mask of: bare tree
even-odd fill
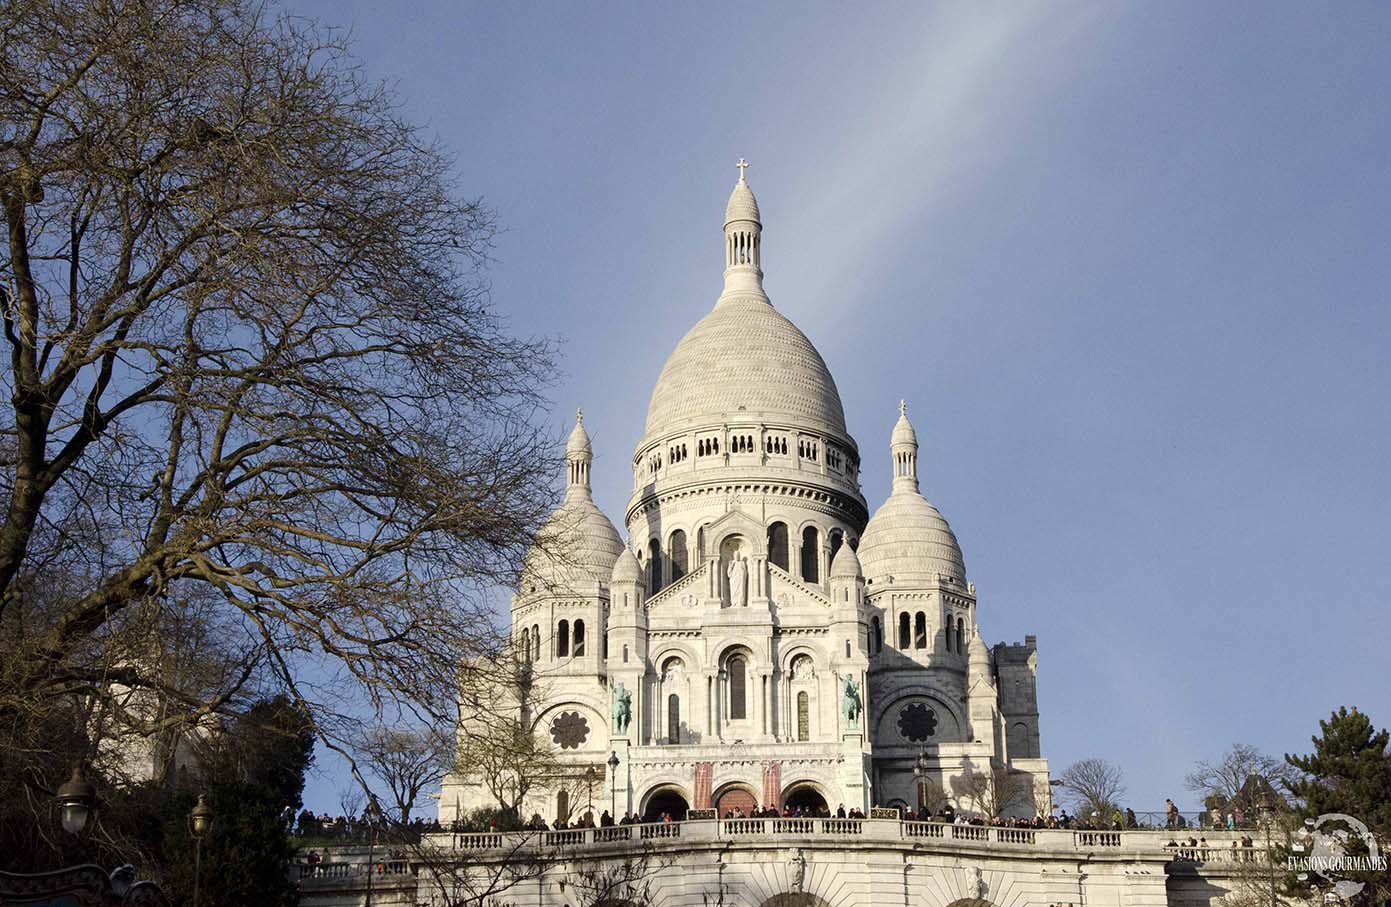
[[[549,344],[515,339],[493,313],[481,274],[494,224],[486,207],[459,197],[448,156],[398,116],[392,95],[364,79],[338,35],[239,0],[16,0],[0,6],[0,204],[7,232],[0,267],[0,313],[9,354],[0,385],[0,740],[13,741],[80,701],[90,713],[120,714],[148,735],[196,724],[262,687],[284,688],[309,709],[324,740],[337,747],[361,726],[359,708],[443,723],[454,715],[457,664],[496,647],[494,616],[478,587],[510,580],[550,499],[554,446],[530,424],[548,368]],[[154,631],[196,619],[224,655],[213,672],[171,670],[166,651],[148,645]],[[123,709],[116,698],[135,689],[158,693],[159,709]]]
[[[570,793],[566,799],[574,803],[573,767],[561,758],[559,749],[536,724],[535,703],[545,700],[530,664],[516,660],[508,653],[498,659],[496,672],[475,672],[460,697],[463,708],[454,772],[481,785],[505,813],[519,822],[527,820],[522,811],[527,799],[539,790]],[[569,816],[556,816],[564,822]]]
[[[1015,771],[1005,766],[988,765],[980,769],[969,762],[961,775],[950,777],[950,784],[958,803],[964,801],[987,818],[1002,817],[1007,813],[1030,805],[1033,791],[1032,777],[1026,773]]]
[[[1121,799],[1124,795],[1123,774],[1119,766],[1101,758],[1087,758],[1074,763],[1066,769],[1060,777],[1076,814],[1084,818],[1095,818],[1101,821],[1111,821],[1121,809]]]
[[[1300,772],[1282,759],[1270,756],[1247,744],[1235,743],[1214,762],[1199,762],[1185,780],[1187,789],[1203,797],[1206,804],[1224,809],[1239,798],[1243,790],[1253,783],[1260,786],[1261,791],[1267,783],[1279,793],[1289,796],[1290,783],[1300,777]],[[1251,778],[1261,779],[1252,783]]]
[[[398,822],[407,823],[420,795],[438,784],[451,765],[453,750],[448,736],[433,728],[397,729],[379,727],[368,733],[357,747],[361,764],[374,777],[387,786]]]

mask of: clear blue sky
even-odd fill
[[[888,493],[887,435],[905,396],[919,433],[924,490],[953,524],[964,550],[987,642],[1038,635],[1042,743],[1056,773],[1078,758],[1101,755],[1122,765],[1137,810],[1195,802],[1181,786],[1190,765],[1242,740],[1276,753],[1307,750],[1318,718],[1346,703],[1389,725],[1391,474],[1391,5],[1282,3],[516,4],[291,1],[288,9],[352,29],[368,74],[393,83],[408,115],[457,152],[460,186],[494,206],[504,227],[491,273],[495,303],[521,329],[563,338],[565,376],[554,391],[556,437],[579,404],[594,438],[596,499],[619,525],[631,480],[628,463],[657,373],[677,341],[720,291],[722,210],[742,155],[763,211],[766,286],[775,305],[808,333],[833,371],[864,460],[863,491],[873,509]],[[326,770],[310,783],[309,806],[336,810],[337,775]]]

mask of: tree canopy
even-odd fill
[[[449,155],[399,115],[391,93],[364,78],[338,34],[239,0],[18,0],[0,6],[0,205],[6,228],[0,288],[6,358],[0,412],[0,733],[30,786],[52,788],[71,767],[29,752],[44,725],[79,721],[94,757],[99,736],[154,736],[243,708],[262,692],[285,690],[329,742],[351,735],[357,706],[444,723],[453,719],[458,664],[497,645],[492,614],[479,586],[510,581],[552,495],[552,440],[531,425],[550,364],[548,342],[515,338],[493,309],[482,272],[495,224],[488,208],[460,194]]]

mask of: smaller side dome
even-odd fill
[[[622,552],[614,564],[610,580],[611,587],[621,584],[632,584],[636,585],[641,583],[641,569],[638,561],[630,548],[625,545]]]
[[[848,544],[842,544],[832,562],[830,573],[830,579],[859,579],[863,576],[860,562],[853,548]]]
[[[922,496],[918,484],[916,435],[906,416],[906,406],[901,401],[899,418],[891,437],[893,480],[891,495],[870,519],[861,536],[859,554],[866,579],[877,586],[892,576],[899,585],[932,582],[942,575],[964,586],[966,579],[965,565],[957,539],[942,514]]]

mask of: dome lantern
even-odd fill
[[[725,291],[754,291],[761,294],[761,223],[757,202],[744,176],[744,171],[749,165],[742,157],[736,165],[741,173],[727,204],[724,227],[726,254],[725,273]]]
[[[567,440],[565,454],[567,477],[566,500],[573,496],[587,499],[591,499],[590,480],[590,468],[592,461],[592,449],[589,436],[583,425],[582,409],[577,409],[575,425]]]
[[[918,444],[915,431],[906,415],[906,401],[900,400],[899,410],[900,414],[891,436],[891,453],[893,464],[893,488],[896,492],[900,489],[915,491],[919,488],[916,467]]]

